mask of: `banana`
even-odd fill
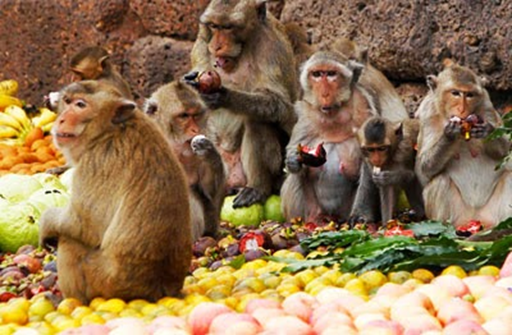
[[[10,79],[8,80],[4,80],[0,82],[0,94],[9,95],[7,96],[15,97],[18,92],[18,82],[14,80]]]
[[[23,130],[23,126],[17,119],[12,116],[2,112],[0,112],[0,126],[8,126],[18,130],[19,131]]]
[[[51,122],[47,123],[40,128],[42,129],[44,133],[48,133],[52,129],[54,122]]]
[[[14,105],[12,105],[5,108],[4,113],[5,114],[9,115],[16,119],[22,126],[23,130],[28,130],[32,128],[31,120],[30,119],[22,108]]]
[[[0,110],[2,110],[7,107],[11,105],[16,105],[14,106],[22,107],[23,105],[22,101],[19,99],[15,97],[10,96],[5,94],[1,94],[0,92]]]
[[[18,129],[13,128],[9,126],[4,125],[0,125],[0,139],[13,138],[18,137],[20,132]]]
[[[40,113],[39,115],[32,118],[32,124],[36,127],[42,127],[47,124],[52,123],[57,118],[57,114],[49,109],[44,107],[40,107],[42,108],[39,108]]]

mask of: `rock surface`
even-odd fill
[[[197,32],[199,16],[209,0],[84,0],[80,1],[56,0],[45,1],[3,0],[0,4],[0,46],[0,79],[17,79],[20,84],[20,97],[37,105],[49,91],[57,90],[70,81],[68,68],[69,60],[76,51],[87,45],[103,45],[112,55],[112,61],[128,80],[139,102],[160,85],[179,77],[189,69],[189,54]],[[321,0],[270,0],[269,9],[284,22],[295,22],[307,29],[313,43],[328,43],[338,36],[350,37],[368,49],[371,62],[397,84],[409,110],[413,110],[425,91],[424,80],[426,75],[439,72],[442,58],[451,57],[468,66],[489,79],[493,100],[504,106],[512,106],[512,25],[512,1],[502,0],[465,2],[457,0],[435,1],[384,0],[380,1],[361,0],[355,1]]]

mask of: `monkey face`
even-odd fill
[[[341,106],[340,96],[339,94],[343,85],[343,78],[337,70],[337,69],[324,66],[312,68],[309,72],[309,83],[312,91],[318,103],[319,110],[326,114],[337,112]]]
[[[391,146],[389,145],[380,145],[376,144],[374,145],[368,145],[361,148],[363,155],[372,166],[381,167],[387,162],[390,154]]]
[[[443,95],[443,99],[445,102],[445,106],[446,116],[451,117],[456,116],[462,119],[466,118],[468,115],[473,114],[475,110],[480,99],[477,92],[471,89],[471,87],[453,87],[446,90]]]

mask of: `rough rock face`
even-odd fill
[[[20,84],[20,97],[37,105],[49,91],[57,90],[70,81],[68,66],[70,58],[82,47],[101,44],[111,53],[113,62],[128,80],[138,100],[148,96],[160,85],[179,77],[189,69],[189,54],[197,32],[199,16],[210,0],[85,0],[77,1],[61,0],[39,1],[17,0],[1,0],[0,5],[0,80],[10,78],[18,80]],[[512,1],[507,0],[479,1],[446,0],[442,2],[422,0],[417,1],[365,0],[342,1],[334,0],[269,0],[268,7],[275,16],[286,22],[293,21],[307,29],[314,43],[327,43],[339,36],[349,37],[368,48],[371,62],[397,84],[409,111],[413,110],[425,90],[423,83],[426,75],[439,72],[442,58],[452,57],[475,70],[489,79],[493,100],[504,106],[512,106],[512,96],[505,91],[512,90]]]
[[[371,62],[393,80],[408,81],[423,80],[426,75],[439,72],[442,68],[441,62],[444,58],[452,57],[459,62],[469,66],[490,79],[492,88],[499,90],[512,90],[512,1],[470,1],[448,0],[442,2],[422,0],[418,1],[398,0],[373,1],[369,0],[351,1],[325,0],[321,1],[294,0],[287,2],[281,15],[281,20],[298,22],[310,31],[314,43],[328,42],[339,36],[349,37],[368,48]]]

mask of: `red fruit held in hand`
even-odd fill
[[[299,162],[305,165],[312,167],[318,167],[323,165],[326,161],[326,152],[323,146],[323,142],[316,146],[316,148],[309,148],[308,146],[299,144],[298,145]]]
[[[205,71],[200,73],[197,78],[198,84],[198,89],[200,93],[207,94],[214,93],[220,89],[221,85],[221,79],[218,73],[215,71],[209,70],[211,71]]]

